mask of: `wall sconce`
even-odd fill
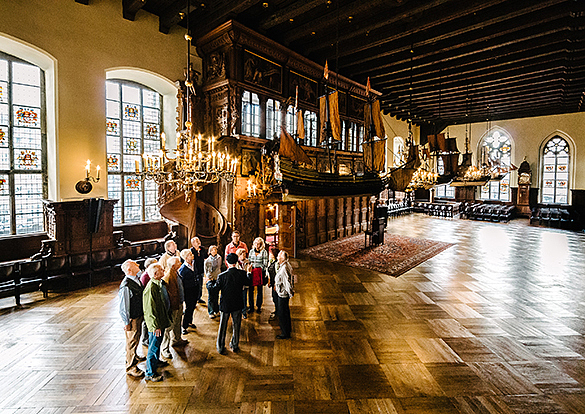
[[[96,177],[91,176],[90,173],[91,166],[91,162],[88,158],[85,169],[86,171],[86,175],[85,179],[78,181],[75,186],[76,191],[82,194],[87,194],[91,191],[93,187],[91,182],[97,183],[100,179],[100,167],[98,164],[96,167]]]

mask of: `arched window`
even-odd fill
[[[42,199],[47,197],[46,149],[45,88],[44,72],[36,66],[9,55],[0,53],[0,235],[21,234],[40,232],[44,230]]]
[[[108,80],[106,84],[106,125],[107,147],[108,183],[108,198],[119,200],[114,209],[114,224],[156,220],[161,219],[156,203],[158,190],[156,184],[151,180],[139,181],[135,174],[137,164],[142,169],[142,154],[155,154],[161,149],[160,135],[162,128],[162,99],[160,94],[142,85],[133,82],[117,80]]]
[[[506,169],[511,166],[511,156],[512,148],[510,139],[503,131],[497,130],[492,130],[483,139],[481,145],[482,162],[488,163],[493,167],[498,167]],[[510,201],[510,174],[506,173],[500,181],[489,181],[486,185],[481,188],[480,198],[484,200],[489,200]]]
[[[570,150],[567,141],[557,135],[547,142],[543,149],[542,158],[543,171],[542,178],[542,202],[553,204],[568,204],[569,174],[569,164]]]
[[[317,146],[317,116],[315,112],[308,110],[303,113],[305,132],[305,145],[312,146]]]

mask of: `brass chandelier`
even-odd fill
[[[185,37],[187,44],[187,63],[186,78],[184,83],[186,91],[185,101],[186,115],[184,125],[180,121],[177,130],[177,144],[176,149],[167,149],[165,133],[161,133],[161,148],[158,152],[142,155],[143,161],[141,170],[138,159],[135,163],[136,175],[139,180],[152,180],[159,185],[171,185],[174,189],[185,193],[185,197],[188,202],[192,192],[200,191],[204,185],[218,182],[223,179],[231,183],[234,179],[238,162],[237,158],[230,156],[226,146],[223,152],[216,149],[216,139],[212,136],[204,139],[200,134],[194,134],[192,98],[195,94],[193,75],[190,59],[190,47],[192,38],[189,33],[190,0],[187,0],[187,30]]]

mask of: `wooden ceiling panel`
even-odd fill
[[[575,112],[585,110],[585,1],[566,0],[298,0],[191,0],[191,27],[194,37],[200,36],[232,18],[320,64],[328,60],[331,69],[364,84],[369,76],[373,88],[383,93],[382,109],[402,119],[411,118],[417,123],[456,123],[485,120],[490,105],[489,117],[501,119]],[[174,24],[186,25],[178,14],[186,11],[186,0],[128,0],[121,0],[125,11],[133,12],[139,8],[159,16],[162,31],[168,31]]]

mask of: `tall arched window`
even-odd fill
[[[45,93],[44,74],[40,68],[12,56],[0,53],[0,235],[25,234],[43,231],[43,217],[42,198],[47,198]]]
[[[114,209],[114,224],[156,220],[161,218],[156,204],[157,196],[157,185],[151,180],[139,181],[135,174],[137,164],[142,169],[142,154],[152,154],[157,152],[161,149],[160,136],[162,129],[162,100],[160,94],[142,85],[132,82],[111,80],[106,82],[106,125],[107,147],[108,183],[108,198],[119,200]]]
[[[278,100],[268,99],[266,103],[266,139],[272,139],[280,137],[281,121],[281,104]]]
[[[542,202],[553,204],[568,204],[569,174],[569,164],[570,150],[567,141],[557,135],[547,142],[543,149],[542,158],[543,171],[542,178]]]
[[[242,134],[244,135],[258,137],[260,136],[260,101],[258,96],[256,93],[252,93],[248,91],[244,91],[242,97]]]
[[[482,156],[482,161],[490,164],[494,167],[509,168],[511,165],[511,156],[512,148],[510,139],[503,131],[493,130],[488,133],[483,139],[480,147]],[[489,200],[510,201],[510,174],[506,173],[500,181],[491,181],[481,188],[480,198],[484,200]]]

